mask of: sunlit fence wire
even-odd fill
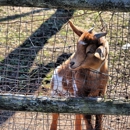
[[[51,90],[50,83],[51,79],[54,69],[68,58],[76,49],[76,45],[77,37],[69,27],[68,20],[71,19],[75,25],[85,29],[88,29],[94,26],[94,29],[96,32],[105,31],[108,33],[106,37],[108,41],[110,46],[109,59],[109,81],[107,87],[107,93],[104,98],[110,98],[111,100],[118,99],[122,99],[129,100],[130,96],[130,42],[129,44],[130,36],[130,12],[116,12],[100,11],[80,10],[48,9],[33,8],[21,7],[0,7],[0,75],[0,94],[7,93],[16,94],[31,95],[35,95],[46,96],[51,97]],[[47,114],[38,112],[15,112],[2,110],[0,114],[0,129],[3,130],[43,130],[49,130],[52,117],[51,118],[51,114]],[[104,130],[130,130],[130,116],[110,115],[104,115],[103,122]],[[74,129],[74,121],[75,117],[74,114],[61,114],[59,120],[58,125],[58,129]]]

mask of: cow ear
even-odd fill
[[[104,60],[105,59],[106,51],[105,47],[103,46],[99,46],[96,50],[94,54],[94,56],[101,60]]]
[[[84,30],[80,29],[80,28],[75,26],[70,20],[69,23],[69,24],[72,29],[79,37],[83,34]]]
[[[98,33],[94,35],[97,39],[102,38],[100,37],[106,36],[107,33],[105,32],[100,32],[102,33]]]

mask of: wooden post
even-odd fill
[[[130,0],[0,0],[0,5],[7,6],[18,6],[25,7],[23,6],[32,7],[51,8],[56,8],[73,9],[82,9],[86,10],[87,9],[96,10],[100,10],[104,11],[102,10],[108,11],[106,10],[117,11],[130,11]]]
[[[64,99],[52,98],[40,96],[37,97],[32,95],[20,95],[6,94],[2,94],[4,95],[0,95],[0,109],[4,110],[19,111],[32,111],[36,112],[55,113],[81,113],[96,114],[115,115],[130,115],[130,101],[120,100],[114,100],[98,98],[70,98]]]

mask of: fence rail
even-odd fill
[[[4,95],[0,95],[0,109],[6,110],[21,111],[39,112],[43,112],[50,113],[48,112],[69,113],[81,113],[96,114],[117,115],[130,115],[130,102],[128,99],[127,101],[119,99],[111,100],[112,99],[94,98],[63,98],[59,99],[40,96],[29,95],[25,95],[3,94]]]
[[[50,8],[58,8],[62,7],[60,8],[71,9],[80,9],[84,10],[86,9],[108,11],[108,10],[115,11],[130,11],[130,1],[128,0],[99,0],[101,1],[95,0],[72,0],[74,1],[66,0],[61,0],[63,1],[59,0],[0,0],[0,5],[5,6],[11,6],[32,7]]]

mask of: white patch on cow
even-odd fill
[[[74,77],[72,77],[73,82],[72,85],[74,94],[73,94],[68,91],[67,91],[64,89],[62,84],[63,76],[59,76],[58,71],[59,67],[57,67],[54,71],[51,81],[52,83],[53,81],[53,88],[51,92],[51,96],[54,97],[56,97],[60,95],[63,96],[67,97],[72,96],[76,96],[77,91],[78,91],[76,83]],[[66,83],[69,84],[69,80],[67,78]]]
[[[69,84],[69,80],[67,78],[66,83],[67,81],[67,86]]]
[[[80,42],[79,40],[79,44],[86,45],[88,44],[86,43],[85,42],[81,40]]]
[[[74,96],[76,96],[76,93],[78,90],[75,80],[73,78],[73,84]]]
[[[58,71],[59,68],[57,67],[54,71],[52,78],[53,82],[53,89],[51,93],[51,94],[53,97],[58,95],[59,94],[63,95],[66,94],[67,91],[64,89],[63,89],[62,85],[62,81],[63,77],[61,76],[59,76]]]

